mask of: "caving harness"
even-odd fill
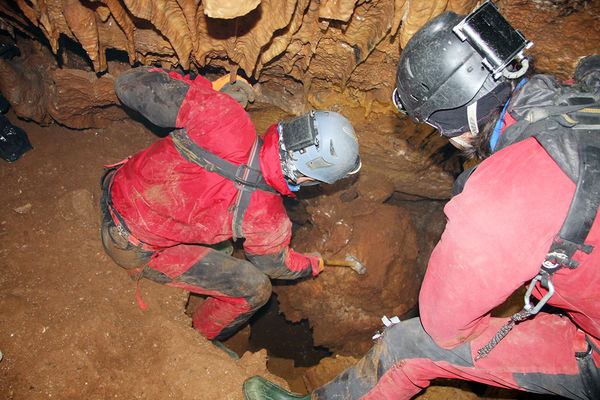
[[[279,193],[266,183],[260,170],[259,153],[264,141],[257,135],[249,156],[248,163],[238,166],[200,147],[189,138],[185,128],[170,131],[170,136],[176,149],[182,157],[188,161],[198,165],[210,172],[214,172],[225,178],[233,181],[235,186],[238,190],[235,200],[229,210],[233,213],[232,224],[233,240],[243,237],[242,229],[243,219],[250,202],[251,194],[257,189],[274,195]],[[135,246],[144,250],[155,251],[161,249],[145,243],[136,238],[127,227],[126,223],[113,206],[110,188],[116,171],[130,159],[126,158],[118,163],[110,165],[105,165],[105,172],[101,180],[101,185],[106,192],[107,205],[119,232],[123,237]]]
[[[214,172],[232,181],[238,190],[235,200],[229,210],[233,213],[232,224],[233,240],[243,237],[242,229],[243,219],[250,202],[251,195],[256,189],[273,194],[279,193],[266,183],[260,170],[259,153],[263,143],[263,139],[257,136],[249,155],[248,163],[238,166],[223,159],[195,144],[188,136],[186,130],[183,128],[171,131],[170,136],[179,154],[188,161],[200,166],[208,171]],[[111,194],[111,189],[116,171],[128,161],[130,157],[119,162],[105,166],[105,171],[101,179],[101,187],[104,193],[107,208],[115,224],[118,234],[138,249],[152,252],[162,250],[162,247],[156,247],[141,241],[132,234],[122,217],[114,207]],[[143,309],[147,308],[141,298],[139,290],[139,282],[145,265],[137,268],[126,269],[129,275],[138,282],[136,294],[139,305]],[[205,245],[227,253],[226,247],[222,242],[211,245]]]
[[[555,237],[537,275],[531,281],[524,297],[524,308],[513,315],[510,319],[484,347],[478,350],[478,355],[475,360],[486,357],[499,341],[505,337],[515,324],[537,314],[554,294],[553,275],[562,268],[575,269],[579,263],[572,258],[577,250],[590,254],[594,247],[585,242],[596,216],[600,202],[600,90],[593,93],[581,89],[574,85],[559,85],[551,76],[539,75],[534,77],[515,94],[508,107],[511,115],[517,121],[505,129],[493,151],[495,151],[533,136],[539,142],[567,176],[577,185],[567,215],[559,232]],[[475,168],[471,168],[458,177],[452,194],[459,194]],[[547,292],[537,304],[533,305],[530,298],[534,288],[538,282]],[[594,346],[588,339],[588,351]]]
[[[223,159],[199,146],[190,139],[185,128],[170,131],[170,136],[179,154],[188,161],[198,165],[210,172],[214,172],[225,178],[233,181],[235,186],[238,190],[235,200],[230,209],[233,214],[232,225],[233,239],[243,238],[242,226],[244,215],[249,205],[252,193],[257,190],[273,194],[279,193],[266,183],[260,170],[259,155],[263,142],[262,138],[257,136],[252,147],[247,164],[237,165]]]

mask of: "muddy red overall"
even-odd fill
[[[209,247],[232,238],[232,209],[239,191],[232,181],[187,160],[179,154],[170,137],[165,137],[131,157],[104,181],[103,207],[104,211],[103,242],[108,253],[121,266],[130,269],[143,266],[142,276],[162,284],[209,296],[193,316],[193,325],[208,338],[223,339],[231,334],[268,300],[271,290],[269,278],[294,279],[318,274],[318,258],[290,250],[291,224],[279,194],[291,195],[280,167],[277,126],[273,124],[262,137],[264,142],[259,154],[260,168],[266,183],[280,193],[270,193],[259,190],[253,192],[243,220],[243,246],[247,260],[235,258]],[[139,68],[122,73],[115,82],[115,90],[121,102],[140,113],[160,127],[185,128],[190,139],[204,149],[235,165],[246,164],[257,135],[246,111],[230,96],[213,90],[210,82],[200,76],[192,80],[189,76],[153,68]]]
[[[555,294],[547,303],[563,311],[564,315],[540,314],[515,326],[486,357],[475,361],[479,351],[509,318],[492,318],[490,312],[536,276],[555,235],[560,229],[569,209],[575,186],[533,137],[498,151],[481,163],[469,179],[463,191],[446,205],[447,226],[431,256],[419,298],[420,318],[402,322],[389,328],[360,362],[314,392],[313,399],[373,399],[409,399],[436,378],[456,378],[509,388],[576,399],[600,399],[600,393],[600,228],[600,217],[596,217],[586,242],[595,247],[590,255],[578,250],[573,258],[581,263],[574,270],[562,269],[554,275]],[[545,293],[544,289],[536,287],[533,294],[540,299]]]

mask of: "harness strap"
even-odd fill
[[[185,128],[171,131],[170,136],[179,154],[188,161],[198,165],[210,172],[214,172],[225,178],[233,181],[235,186],[238,190],[234,202],[230,208],[230,212],[233,213],[232,222],[232,234],[234,240],[243,237],[242,226],[245,213],[249,205],[252,193],[257,189],[272,194],[279,194],[276,190],[266,183],[260,169],[259,153],[263,143],[263,139],[257,136],[252,147],[247,164],[237,165],[223,159],[199,146],[190,139]]]
[[[185,128],[170,131],[170,136],[178,152],[187,160],[198,165],[211,172],[215,172],[227,179],[234,181],[237,187],[243,186],[264,191],[268,193],[278,193],[275,189],[268,185],[264,180],[258,164],[254,167],[250,167],[245,164],[238,166],[202,148],[190,139]],[[262,147],[263,140],[257,136],[258,148]],[[252,164],[251,158],[248,163]],[[252,169],[252,171],[246,171]]]
[[[119,162],[114,164],[103,166],[106,168],[101,178],[100,184],[103,191],[105,191],[106,205],[120,236],[121,236],[131,244],[144,250],[153,251],[157,251],[162,249],[162,247],[157,247],[143,242],[133,235],[127,226],[124,220],[114,207],[112,199],[111,190],[115,175],[117,170],[128,161],[130,157],[129,157]]]
[[[236,240],[243,237],[242,226],[245,213],[249,205],[254,189],[248,190],[245,186],[236,184],[238,190],[233,207],[232,230],[234,240]],[[260,144],[257,136],[250,153],[249,160],[250,167],[244,170],[244,174],[240,177],[242,180],[253,179],[259,179],[263,176],[258,176],[260,173],[259,157],[258,157],[260,148],[262,143]]]
[[[146,265],[144,265],[139,267],[131,269],[126,270],[130,277],[136,280],[136,298],[141,309],[146,310],[148,309],[147,304],[146,306],[142,299],[139,286],[141,278],[143,277],[143,270],[145,269]]]
[[[498,333],[482,348],[478,350],[478,355],[475,360],[486,357],[499,341],[505,337],[515,324],[537,314],[555,292],[552,280],[554,273],[562,268],[575,269],[579,263],[572,258],[576,251],[580,250],[589,253],[593,250],[593,246],[584,243],[588,235],[594,221],[600,205],[600,143],[598,134],[594,132],[580,136],[578,150],[580,159],[579,164],[579,177],[573,198],[567,215],[559,233],[554,240],[538,274],[530,283],[525,298],[525,307],[519,312],[513,315],[508,323],[501,327]],[[530,296],[538,281],[548,292],[534,307],[530,302]]]
[[[578,153],[580,157],[579,166],[579,176],[575,192],[569,210],[558,235],[554,240],[542,267],[547,273],[552,274],[562,267],[573,269],[578,266],[578,262],[572,259],[576,251],[580,250],[589,254],[594,247],[584,243],[588,235],[597,213],[600,202],[600,141],[594,140],[599,133],[581,135],[578,146]]]

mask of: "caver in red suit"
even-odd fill
[[[600,125],[592,129],[594,108],[600,106],[600,55],[584,59],[576,71],[576,89],[563,87],[549,76],[534,76],[514,90],[528,66],[521,52],[528,44],[497,12],[493,3],[487,3],[466,18],[446,11],[420,29],[403,50],[399,63],[394,103],[416,121],[429,123],[459,146],[478,151],[485,159],[463,183],[462,190],[444,206],[448,224],[431,255],[419,298],[420,317],[392,324],[376,337],[374,346],[357,364],[306,396],[292,395],[260,376],[247,379],[244,388],[247,399],[391,400],[410,399],[438,378],[462,379],[502,387],[575,399],[600,399],[600,216],[592,214],[587,233],[584,244],[578,247],[569,261],[548,250],[565,245],[562,227],[575,201],[573,193],[583,187],[562,161],[583,161],[582,154],[591,148],[570,147],[552,132],[559,132],[572,138],[600,136]],[[492,318],[492,311],[523,286],[531,286],[531,306],[509,318]],[[539,314],[531,314],[550,292],[540,279],[542,262],[546,268],[559,268],[549,279],[555,291]],[[584,201],[595,214],[600,196],[596,180]],[[484,63],[481,48],[498,50],[498,64]],[[585,110],[585,125],[559,107],[571,107],[575,98],[578,104],[569,110]],[[590,145],[597,157],[600,152],[598,139]],[[598,179],[599,164],[587,164]],[[568,96],[572,89],[577,91],[577,96]],[[511,38],[512,43],[504,43],[502,38]],[[600,108],[595,116],[600,123]],[[494,46],[484,43],[492,39]]]
[[[290,249],[291,223],[286,214],[281,195],[293,195],[290,188],[297,189],[284,178],[280,156],[280,124],[273,124],[262,137],[262,147],[256,148],[257,136],[253,124],[242,106],[230,95],[214,90],[211,82],[199,76],[193,80],[187,75],[147,67],[130,70],[120,75],[115,82],[116,93],[124,104],[140,113],[158,126],[184,128],[188,138],[203,149],[236,166],[249,163],[251,153],[257,152],[261,175],[269,190],[256,189],[252,192],[240,226],[247,262],[214,248],[232,238],[233,210],[241,192],[233,181],[184,158],[175,145],[171,136],[162,138],[148,148],[133,155],[104,178],[102,205],[105,217],[102,232],[105,249],[118,264],[127,269],[137,278],[143,277],[165,285],[209,296],[193,315],[193,326],[209,339],[223,339],[229,336],[269,299],[271,292],[270,278],[296,279],[318,274],[322,265],[321,257],[301,254]],[[350,141],[355,144],[352,162],[359,163],[356,141],[352,131]],[[346,169],[329,178],[336,180],[353,171]],[[329,179],[315,177],[322,182]]]

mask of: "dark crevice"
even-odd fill
[[[283,314],[279,312],[279,304],[274,293],[268,303],[253,316],[250,321],[251,331],[248,350],[254,352],[263,348],[267,350],[269,356],[294,360],[295,367],[310,367],[318,364],[320,360],[332,354],[326,347],[314,346],[311,327],[306,319],[296,323],[288,322]]]

